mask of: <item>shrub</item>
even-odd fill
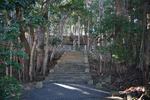
[[[6,99],[13,98],[10,100],[14,99],[17,100],[15,99],[19,99],[19,92],[21,89],[21,88],[19,84],[21,83],[19,82],[13,77],[7,76],[3,76],[5,77],[0,77],[0,100],[8,100]]]

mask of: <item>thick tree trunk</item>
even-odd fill
[[[25,47],[25,51],[28,55],[30,57],[30,47],[28,42],[25,36],[25,32],[23,30],[22,26],[20,26],[20,31],[21,33],[20,38],[21,42],[23,42]],[[25,59],[25,67],[24,68],[25,80],[28,80],[29,75],[28,77],[29,73],[29,64],[30,58],[29,59]]]
[[[150,69],[150,47],[149,42],[150,44],[150,38],[149,40],[150,34],[149,35],[150,31],[150,29],[145,36],[145,39],[144,43],[145,43],[144,47],[145,51],[144,58],[144,65],[145,69],[144,67],[145,71],[144,78],[145,76],[144,80],[145,78],[144,82],[145,80],[145,90],[147,94],[148,90],[148,89],[150,85],[149,86],[150,78],[150,73],[149,75]]]
[[[149,51],[150,51],[149,47],[149,43],[147,43],[149,40],[150,39],[145,36],[149,36],[149,34],[147,28],[147,14],[148,6],[148,2],[145,2],[143,6],[143,24],[142,22],[143,28],[143,32],[142,36],[143,40],[143,48],[142,46],[143,50],[142,48],[143,52],[143,59],[141,59],[143,63],[143,79],[145,80],[143,80],[145,87],[145,91],[147,94],[148,86],[148,78],[149,72],[148,72],[150,64],[149,57],[150,59],[149,54],[150,54]]]
[[[45,52],[45,58],[43,64],[43,74],[45,77],[46,70],[48,59],[49,54],[48,56],[49,49],[47,47],[47,50]]]
[[[123,4],[123,0],[115,0],[116,11],[116,15],[118,16],[122,16],[122,18],[125,14],[125,6]],[[116,25],[115,28],[116,28],[115,31],[115,38],[113,39],[118,40],[122,38],[120,34],[118,33],[121,32],[121,25]],[[119,72],[123,71],[124,67],[125,66],[121,66],[120,61],[117,61],[115,64],[116,70]],[[122,41],[117,41],[116,44],[120,44],[121,46],[122,43]],[[119,51],[117,52],[120,52],[122,48],[120,45],[119,47],[118,45],[118,49]],[[121,58],[120,57],[120,59],[121,59]]]
[[[123,15],[121,16],[125,15],[125,8],[123,4],[123,0],[115,0],[116,11],[116,15]]]
[[[34,28],[30,28],[30,33],[32,44],[34,41]]]
[[[42,24],[39,28],[38,26],[39,31],[37,33],[37,41],[38,45],[36,46],[38,46],[37,61],[36,72],[40,72],[42,75],[43,71],[43,67],[42,69],[43,65],[44,53],[44,42],[45,36],[46,26],[43,22]],[[46,14],[47,9],[48,9],[50,4],[50,0],[45,0],[47,1],[42,1],[42,4],[40,14],[42,16],[46,19],[48,19],[48,13]]]
[[[37,57],[37,70],[35,71],[39,72],[42,72],[43,69],[42,68],[44,56],[44,45],[45,31],[45,25],[44,24],[40,27],[39,28],[37,34],[38,50]]]

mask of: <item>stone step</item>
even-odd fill
[[[77,70],[82,70],[86,68],[87,67],[58,67],[54,68],[55,70],[64,69]]]
[[[79,72],[84,72],[84,70],[69,70],[69,69],[57,70],[54,69],[54,73],[57,72],[55,73],[60,72],[65,73],[70,72],[74,73]]]
[[[86,75],[87,76],[92,74],[89,73],[52,73],[47,76],[81,76]]]
[[[53,67],[56,68],[85,68],[87,66],[83,66],[73,65],[64,65],[62,66],[58,65],[58,67]]]
[[[85,73],[87,72],[79,72],[81,71],[77,72],[68,72],[56,71],[58,72],[49,73],[52,74],[90,74],[89,72]]]
[[[43,82],[49,82],[62,83],[83,83],[81,84],[88,83],[86,81],[78,79],[79,80],[69,79],[57,79],[53,80],[46,80]]]
[[[64,72],[62,71],[71,72],[69,71],[74,72],[84,72],[85,71],[85,67],[84,69],[74,69],[62,68],[58,69],[60,68],[56,69],[52,69],[57,72],[57,71],[61,71]]]
[[[67,65],[59,65],[56,67],[53,68],[85,68],[86,66],[87,65],[82,66],[74,65],[69,65],[65,64]]]
[[[91,75],[89,71],[89,65],[87,57],[84,53],[74,51],[72,52],[68,52],[64,53],[60,59],[61,60],[58,60],[56,65],[55,65],[54,69],[51,69],[49,75],[47,76],[45,81],[43,82],[52,82],[69,83],[86,83],[91,79]]]
[[[49,74],[48,77],[68,77],[66,76],[71,77],[79,77],[86,76],[90,76],[90,74]]]
[[[46,79],[47,80],[51,80],[62,79],[66,80],[64,79],[68,79],[73,80],[71,79],[75,80],[79,80],[77,79],[84,80],[88,80],[92,77],[91,76],[90,74],[77,74],[79,75],[75,74],[63,74],[65,75],[59,74],[49,74],[48,78],[47,76]]]
[[[76,79],[74,80],[79,79],[83,79],[79,76],[59,76],[61,77],[55,76],[51,76],[49,77],[50,81],[52,79]]]
[[[61,60],[59,60],[58,59],[57,64],[76,64],[81,65],[85,63],[88,63],[86,62],[77,62],[73,60],[71,61],[65,62]]]
[[[58,64],[60,63],[57,64],[62,66],[65,65],[75,65],[80,66],[84,66],[84,63],[80,63],[72,62],[71,63],[67,62],[68,63],[62,63]]]
[[[63,71],[68,72],[84,72],[86,70],[84,69],[72,69],[74,70],[68,69],[60,69],[58,70],[54,69],[54,72],[61,72],[59,71],[65,72]]]

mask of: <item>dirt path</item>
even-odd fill
[[[107,99],[104,97],[110,96],[109,90],[105,89],[97,89],[93,86],[89,86],[84,84],[79,84],[63,83],[48,83],[44,84],[43,88],[39,89],[36,89],[36,88],[31,91],[31,93],[29,93],[28,97],[27,97],[21,100],[113,100],[111,99]]]

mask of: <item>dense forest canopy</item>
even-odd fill
[[[0,0],[0,99],[11,95],[12,93],[17,94],[20,89],[19,85],[19,81],[25,82],[26,81],[33,81],[36,76],[44,76],[46,75],[49,51],[53,51],[50,58],[52,59],[57,48],[63,45],[64,41],[70,42],[67,37],[72,38],[71,42],[75,41],[78,46],[79,51],[83,41],[83,43],[87,46],[87,51],[91,51],[94,47],[95,52],[100,56],[100,60],[99,64],[100,70],[100,74],[107,71],[117,73],[121,73],[126,71],[127,66],[135,66],[141,70],[143,74],[143,83],[147,92],[149,88],[150,74],[149,76],[150,58],[150,4],[150,0]]]

